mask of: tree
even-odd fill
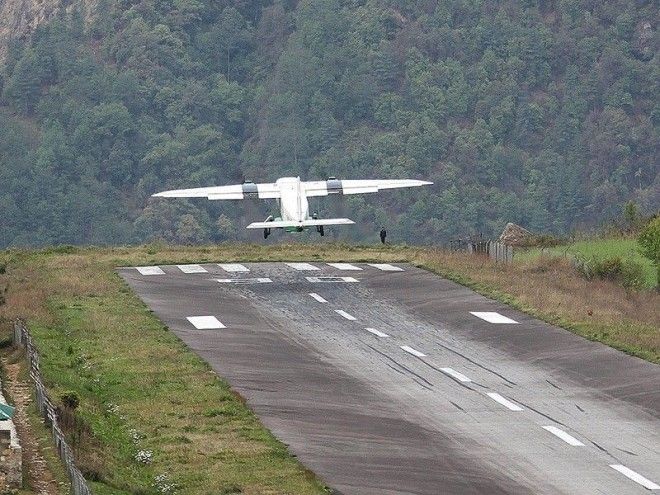
[[[656,289],[660,292],[660,215],[656,215],[639,234],[638,241],[641,253],[650,260],[654,264],[656,268],[657,284]]]

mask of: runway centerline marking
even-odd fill
[[[165,273],[160,267],[156,266],[143,266],[139,267],[135,267],[138,272],[143,275],[164,275]]]
[[[463,382],[467,383],[472,381],[472,380],[463,374],[451,368],[440,368],[444,373],[457,379],[461,382]]]
[[[224,270],[227,272],[248,272],[251,270],[245,266],[241,264],[235,263],[219,263],[218,266],[219,266]]]
[[[542,428],[556,436],[565,442],[572,446],[584,446],[584,444],[569,434],[558,428],[554,426],[543,426]]]
[[[404,271],[402,268],[389,264],[370,264],[368,265],[376,268],[382,271],[391,271],[395,272]]]
[[[335,310],[336,314],[337,313],[346,319],[351,321],[355,321],[356,319],[355,317],[346,312],[342,310]]]
[[[492,399],[511,410],[512,411],[522,411],[523,408],[505,398],[497,393],[491,392],[486,394]]]
[[[327,303],[328,301],[321,296],[315,293],[309,293],[309,295],[317,301],[321,303]]]
[[[384,338],[389,337],[389,335],[383,332],[373,328],[365,328],[365,330],[379,337]]]
[[[490,323],[499,324],[518,324],[518,322],[496,312],[469,312],[473,315],[486,321]]]
[[[417,357],[425,357],[427,356],[423,353],[409,346],[405,345],[404,346],[400,346],[401,349]]]
[[[362,271],[362,268],[359,267],[348,263],[326,263],[330,266],[341,270],[356,271]]]
[[[659,490],[660,486],[650,480],[630,469],[625,466],[618,464],[614,464],[609,466],[614,469],[630,479],[643,486],[649,490]]]
[[[186,318],[195,328],[200,329],[216,329],[227,328],[214,316],[191,316]]]
[[[296,263],[290,262],[292,263],[287,263],[285,264],[299,271],[307,271],[320,270],[319,268],[309,263]]]
[[[176,265],[182,272],[187,274],[202,273],[208,273],[206,269],[200,265],[198,264],[189,264],[187,265]]]
[[[351,283],[358,282],[358,280],[352,277],[343,277],[326,276],[322,277],[306,277],[307,281],[314,283],[321,283],[342,282],[349,282]]]

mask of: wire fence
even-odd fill
[[[76,466],[72,450],[65,440],[64,435],[58,424],[56,410],[49,398],[40,373],[39,364],[39,355],[34,345],[31,337],[24,323],[17,319],[14,323],[14,331],[13,340],[15,345],[20,345],[25,349],[30,368],[30,376],[34,382],[36,394],[36,404],[47,425],[51,428],[54,441],[61,459],[65,465],[71,484],[71,492],[75,495],[91,495],[92,493],[80,470]]]

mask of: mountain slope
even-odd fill
[[[329,235],[369,241],[384,224],[393,239],[433,243],[470,232],[496,233],[507,220],[560,233],[597,224],[618,214],[623,203],[632,199],[648,212],[660,205],[660,176],[658,169],[658,59],[653,2],[450,2],[350,1],[332,0],[230,2],[101,0],[93,14],[74,2],[51,22],[43,23],[25,43],[9,51],[2,76],[4,112],[0,113],[0,171],[1,245],[139,242],[153,238],[185,242],[218,241],[234,237],[249,238],[242,226],[267,214],[267,205],[148,200],[151,193],[161,189],[236,182],[242,180],[269,181],[283,175],[361,177],[405,177],[431,179],[437,184],[427,190],[312,203],[324,215],[344,214],[359,222],[356,228],[333,231]]]

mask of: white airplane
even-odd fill
[[[301,232],[310,227],[315,227],[320,236],[324,236],[324,226],[355,224],[352,220],[345,218],[319,219],[316,213],[309,214],[308,198],[338,194],[350,195],[376,192],[387,189],[414,187],[433,184],[432,182],[417,180],[341,180],[331,177],[324,181],[301,181],[299,177],[284,177],[273,183],[256,184],[248,181],[244,184],[164,191],[151,195],[155,197],[189,198],[204,197],[210,200],[236,200],[253,198],[266,199],[277,199],[280,207],[280,217],[275,218],[271,215],[263,222],[254,222],[247,226],[248,229],[264,229],[264,239],[269,236],[272,228],[282,228],[289,232]]]

